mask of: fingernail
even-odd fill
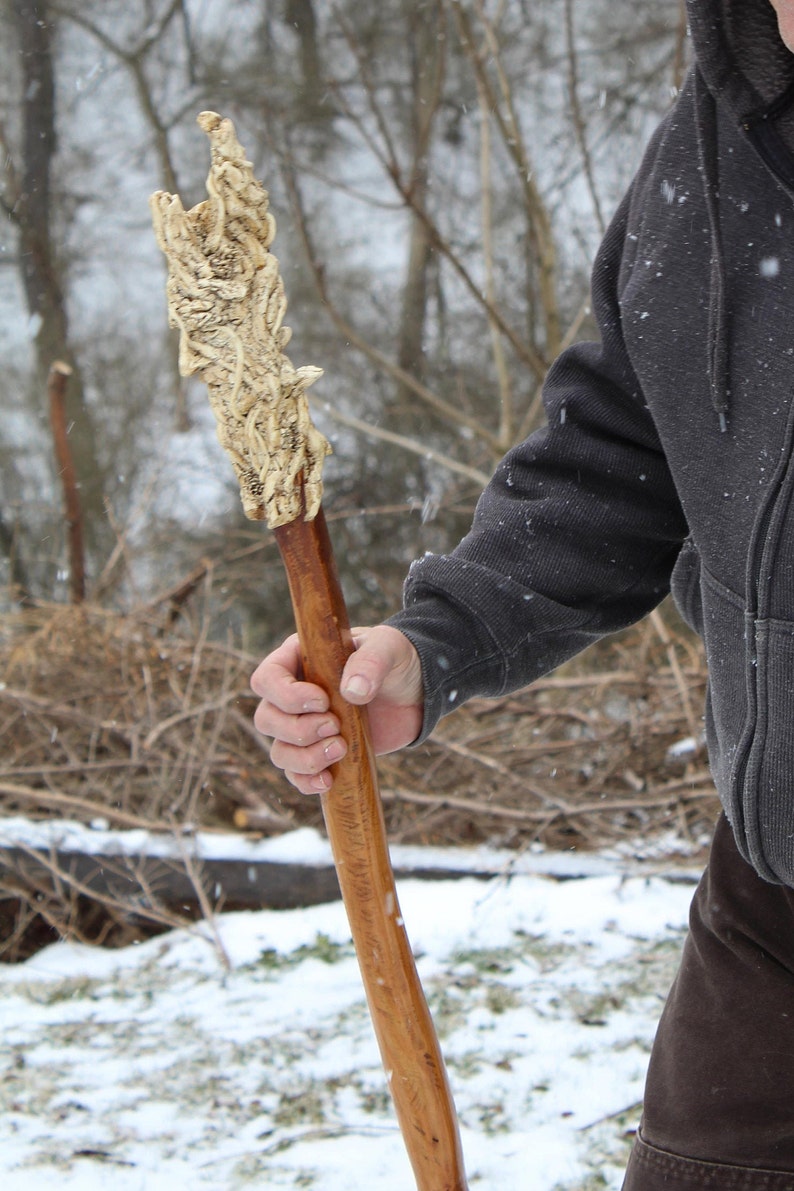
[[[318,793],[324,793],[330,788],[332,781],[331,776],[325,773],[322,773],[312,778],[311,785],[314,791]]]
[[[310,700],[304,703],[302,707],[302,711],[307,713],[310,712],[321,712],[327,709],[327,705],[321,699],[316,699],[314,700]]]
[[[350,695],[360,698],[368,696],[371,690],[371,685],[362,675],[353,675],[346,684],[343,690],[343,694]]]
[[[321,723],[316,732],[317,739],[323,739],[335,735],[337,732],[337,725],[332,721],[328,720]]]
[[[329,763],[337,762],[345,754],[345,746],[342,740],[338,738],[329,743],[324,750],[324,754]]]

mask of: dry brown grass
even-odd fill
[[[705,667],[700,643],[681,625],[672,633],[659,613],[619,637],[603,643],[525,692],[496,701],[474,700],[443,722],[425,749],[381,762],[381,781],[392,839],[415,840],[422,832],[427,842],[487,841],[518,849],[537,841],[549,848],[581,850],[617,846],[650,847],[673,835],[695,849],[711,832],[718,806],[702,740]],[[690,738],[698,744],[681,754],[671,747]]]
[[[248,677],[256,660],[228,644],[208,640],[205,630],[175,617],[168,604],[127,616],[85,605],[35,607],[0,620],[0,817],[102,819],[117,827],[145,826],[157,831],[250,829],[271,834],[322,821],[317,803],[297,795],[269,764],[266,744],[253,729]],[[700,646],[684,629],[657,615],[596,649],[526,692],[497,701],[474,701],[443,722],[427,745],[381,760],[381,783],[391,840],[445,845],[486,841],[517,849],[537,841],[549,847],[586,849],[655,838],[670,830],[692,842],[709,832],[717,806],[702,747],[680,758],[670,757],[670,745],[700,733],[705,674]],[[154,898],[102,907],[64,873],[59,881],[35,863],[10,865],[0,858],[0,921],[6,958],[38,929],[105,941],[127,941],[133,931],[173,924]]]

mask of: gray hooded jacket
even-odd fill
[[[506,455],[479,502],[471,532],[449,556],[428,556],[413,565],[406,585],[404,610],[391,620],[414,642],[422,660],[426,701],[423,739],[444,714],[472,695],[497,695],[526,685],[600,637],[640,619],[671,589],[683,616],[705,640],[710,679],[705,725],[714,779],[742,852],[764,878],[794,886],[794,261],[794,59],[783,46],[769,0],[688,0],[696,61],[678,101],[653,137],[636,178],[613,220],[595,262],[591,290],[602,341],[573,346],[552,367],[544,393],[549,424]]]

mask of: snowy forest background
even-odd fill
[[[294,363],[321,365],[326,375],[312,390],[315,418],[336,449],[326,468],[326,503],[354,622],[364,623],[394,610],[407,562],[425,550],[449,547],[466,527],[477,494],[504,449],[538,423],[541,378],[562,345],[589,333],[588,274],[597,240],[638,162],[647,135],[676,94],[687,60],[686,24],[681,0],[338,0],[65,0],[3,0],[0,51],[0,464],[0,577],[7,601],[69,599],[67,536],[47,409],[47,373],[56,358],[72,364],[66,407],[84,519],[88,599],[121,608],[135,607],[206,559],[213,563],[213,626],[230,626],[259,650],[290,622],[284,584],[265,531],[243,519],[230,467],[216,442],[204,390],[177,377],[175,336],[166,327],[163,264],[151,232],[147,197],[159,187],[181,194],[186,206],[202,200],[209,157],[195,115],[207,107],[230,117],[271,198],[279,229],[274,247],[286,279]]]

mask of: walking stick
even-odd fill
[[[338,694],[342,669],[354,646],[322,508],[321,462],[331,447],[310,421],[305,390],[321,373],[313,367],[294,368],[284,352],[291,333],[282,323],[287,304],[276,258],[268,251],[276,229],[265,190],[255,179],[230,121],[205,111],[198,122],[210,138],[212,163],[207,183],[208,199],[186,213],[178,197],[159,191],[151,201],[156,236],[168,262],[169,321],[180,330],[180,370],[184,376],[198,373],[207,384],[221,443],[229,453],[239,481],[245,514],[252,520],[264,520],[273,529],[286,570],[301,647],[304,677],[326,689],[348,745],[347,755],[334,767],[334,789],[320,801],[383,1065],[419,1191],[466,1191],[457,1120],[437,1037],[417,973],[397,898],[365,709],[350,705]]]

